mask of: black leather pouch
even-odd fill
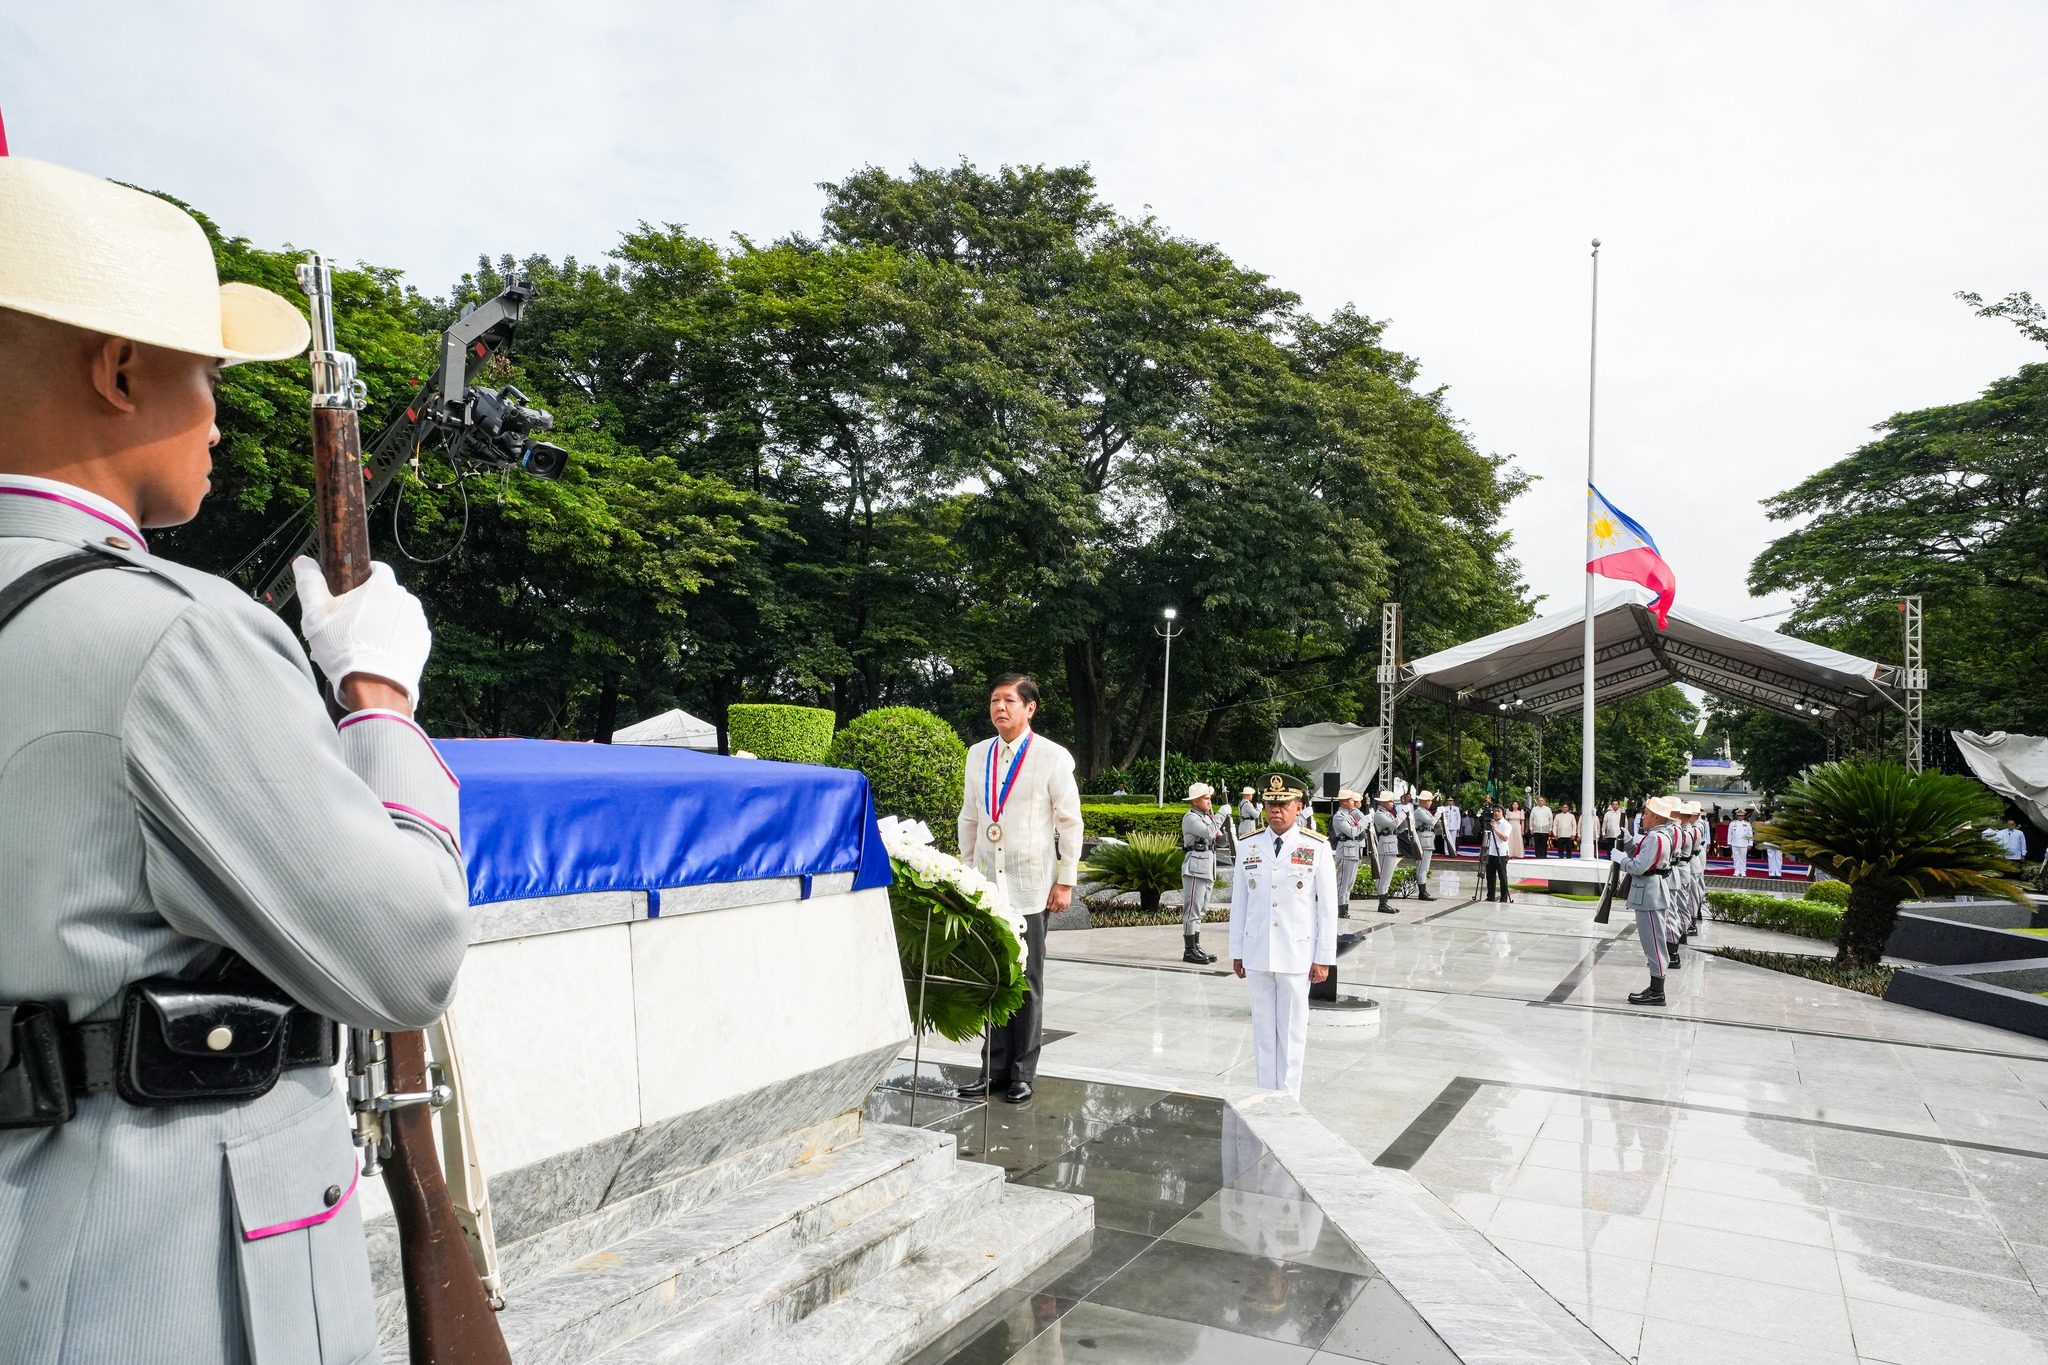
[[[32,1002],[0,1007],[0,1129],[52,1127],[68,1122],[75,1115],[75,1099],[64,1067],[62,1047],[62,1019],[56,1010],[46,1004]]]
[[[151,1107],[215,1100],[243,1100],[257,1097],[272,1089],[284,1068],[293,1004],[279,992],[238,989],[219,983],[158,977],[130,984],[123,998],[116,1089],[123,1099],[136,1106]]]

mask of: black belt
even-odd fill
[[[267,981],[246,976],[234,979],[187,980],[162,976],[132,983],[124,990],[118,1019],[70,1024],[61,1004],[30,1002],[0,1006],[0,1129],[59,1126],[73,1118],[78,1097],[114,1093],[130,1104],[147,1107],[255,1099],[271,1091],[284,1070],[333,1066],[340,1057],[337,1025],[295,1003]]]

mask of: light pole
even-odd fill
[[[1176,631],[1173,624],[1177,617],[1177,609],[1169,606],[1162,611],[1166,624],[1165,629],[1155,628],[1155,632],[1166,640],[1162,685],[1161,718],[1157,805],[1163,809],[1165,785],[1168,708],[1170,680],[1171,645],[1173,639],[1185,631]]]

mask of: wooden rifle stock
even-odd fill
[[[388,1109],[381,1117],[386,1146],[383,1171],[399,1234],[410,1356],[413,1365],[510,1365],[510,1356],[454,1208],[433,1140],[429,1105],[414,1101]],[[334,337],[331,280],[328,264],[316,254],[298,272],[312,307],[313,443],[317,554],[329,591],[340,595],[369,581],[371,564],[357,413],[360,401],[352,357],[338,351]],[[385,1034],[390,1093],[420,1097],[431,1091],[425,1039],[421,1031]]]
[[[1626,893],[1625,879],[1618,865],[1610,861],[1610,872],[1593,921],[1603,924],[1610,922],[1612,908],[1617,892]]]

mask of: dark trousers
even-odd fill
[[[1006,1023],[991,1025],[984,1057],[985,1070],[995,1088],[1016,1080],[1034,1084],[1041,1046],[1042,1006],[1045,950],[1046,913],[1026,914],[1025,969],[1029,990],[1022,1004]]]
[[[1539,859],[1548,856],[1548,847],[1551,837],[1549,833],[1538,832],[1530,834],[1529,839],[1531,850],[1531,856]]]
[[[1491,901],[1495,899],[1495,885],[1499,885],[1499,901],[1508,901],[1508,882],[1507,857],[1503,854],[1484,855],[1483,864],[1485,884],[1484,900]]]

